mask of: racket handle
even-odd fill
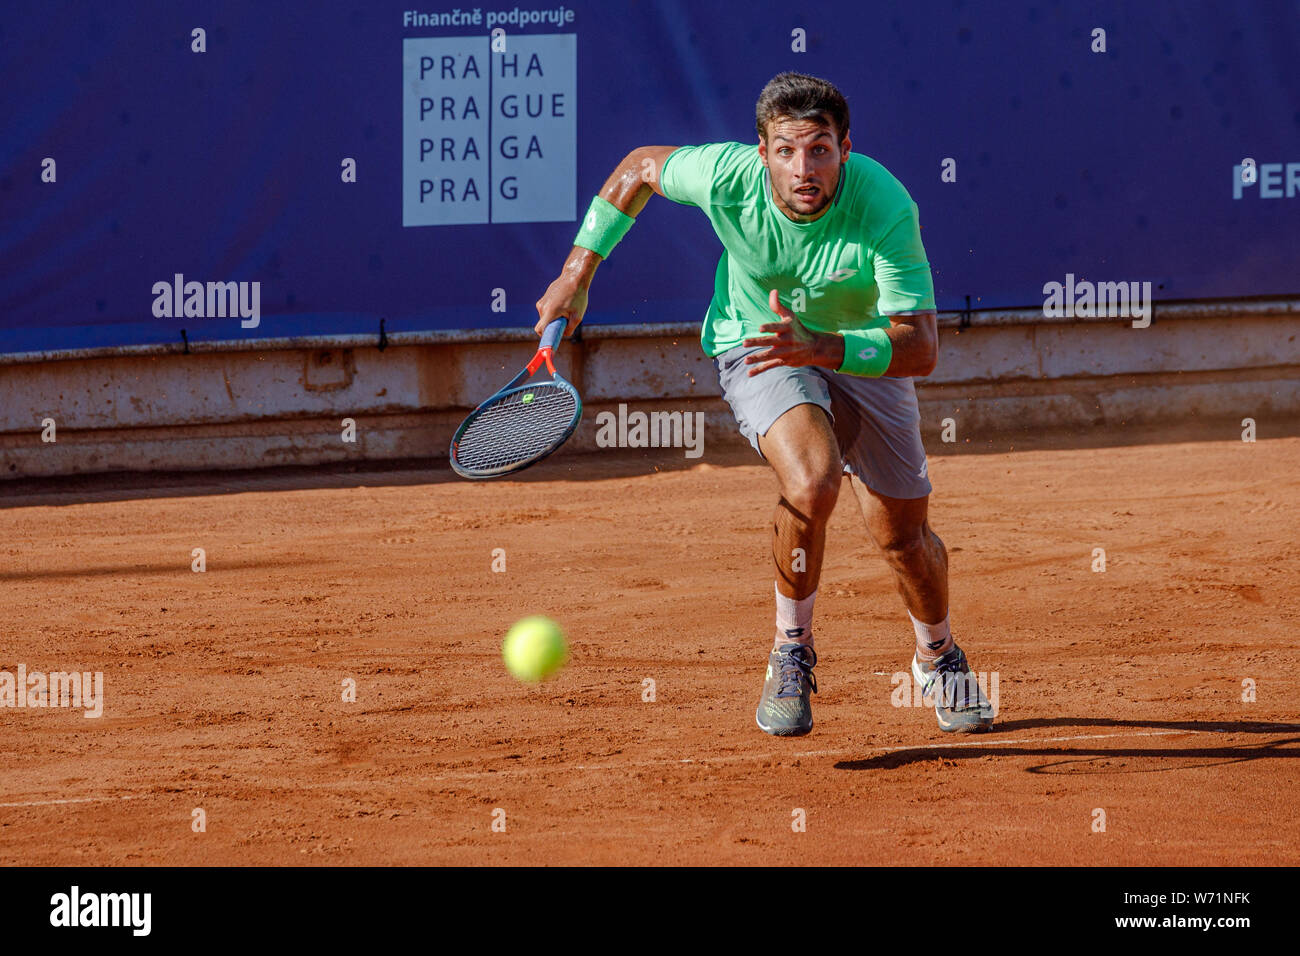
[[[548,324],[543,332],[538,351],[552,350],[556,348],[560,342],[567,325],[567,318],[560,317]]]

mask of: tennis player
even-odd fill
[[[685,147],[644,146],[629,153],[593,200],[561,272],[537,303],[539,335],[549,321],[567,315],[569,335],[582,319],[595,269],[632,225],[652,193],[703,210],[724,246],[702,330],[702,347],[714,360],[721,388],[742,432],[775,471],[780,493],[773,521],[776,627],[756,719],[761,730],[779,736],[802,736],[812,730],[811,693],[816,691],[813,619],[827,526],[847,472],[869,534],[892,570],[916,638],[912,674],[934,700],[939,727],[951,733],[988,730],[994,715],[951,631],[945,546],[928,524],[929,481],[913,378],[934,371],[939,343],[931,272],[921,240],[917,207],[904,187],[879,163],[851,149],[848,105],[840,92],[826,80],[789,72],[774,77],[761,92],[756,106],[757,145],[727,142]]]

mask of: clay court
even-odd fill
[[[954,864],[1298,864],[1300,823],[1293,786],[1300,747],[1292,598],[1300,588],[1300,437],[1245,443],[1229,428],[1220,438],[1101,447],[931,448],[932,522],[950,549],[954,630],[978,671],[999,673],[999,719],[993,734],[953,739],[938,731],[932,710],[891,706],[893,673],[907,670],[913,637],[884,565],[873,553],[847,488],[833,520],[818,607],[819,692],[812,736],[790,740],[761,734],[753,720],[772,623],[767,522],[775,491],[771,474],[747,448],[728,448],[695,465],[672,452],[562,455],[511,481],[463,483],[441,463],[420,468],[84,478],[7,486],[0,502],[0,612],[7,625],[0,670],[103,670],[106,704],[99,720],[70,709],[6,709],[0,801],[0,861],[9,864]],[[500,664],[500,638],[511,622],[528,613],[549,613],[569,631],[572,662],[540,688],[516,684]],[[206,549],[206,572],[191,571],[192,550]],[[493,548],[506,549],[506,572],[492,572]],[[356,679],[356,703],[341,700],[345,679]],[[1093,572],[1094,548],[1105,548],[1106,571]],[[1243,703],[1243,679],[1255,681],[1257,700]],[[191,829],[196,807],[206,813],[206,832]],[[792,830],[795,809],[805,811],[806,833]]]

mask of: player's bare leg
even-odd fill
[[[940,625],[948,615],[947,553],[942,541],[928,524],[928,497],[909,499],[891,498],[877,493],[853,475],[851,483],[864,517],[869,534],[894,573],[897,588],[910,615],[928,625]],[[927,656],[934,658],[948,649],[945,645],[935,648],[926,648]]]
[[[913,667],[914,678],[925,686],[927,696],[934,696],[940,727],[946,731],[968,732],[988,729],[992,725],[993,710],[972,677],[964,654],[954,641],[950,630],[948,602],[948,564],[946,548],[928,524],[928,498],[900,499],[878,494],[855,476],[850,479],[869,533],[894,573],[896,585],[911,618],[917,640]]]
[[[772,549],[778,595],[794,601],[803,601],[813,596],[818,586],[825,544],[826,528],[838,497],[842,476],[842,467],[838,445],[829,418],[822,408],[813,404],[800,404],[786,411],[760,440],[760,448],[776,474],[781,494],[773,517]],[[803,626],[807,633],[798,635],[777,634],[779,641],[799,638],[802,643],[811,643],[810,623]]]
[[[776,735],[802,735],[812,730],[810,692],[817,690],[812,670],[816,663],[811,622],[825,544],[826,527],[837,500],[842,477],[841,457],[828,415],[817,405],[804,403],[785,411],[760,440],[760,449],[777,476],[780,494],[773,518],[772,551],[776,577],[776,633],[757,716],[760,729]]]

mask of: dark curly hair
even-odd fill
[[[783,72],[772,78],[762,90],[756,105],[756,129],[761,140],[767,140],[767,125],[771,120],[781,117],[798,120],[812,120],[823,126],[829,126],[839,141],[848,135],[850,118],[848,105],[844,97],[834,85],[820,78],[793,72]]]

